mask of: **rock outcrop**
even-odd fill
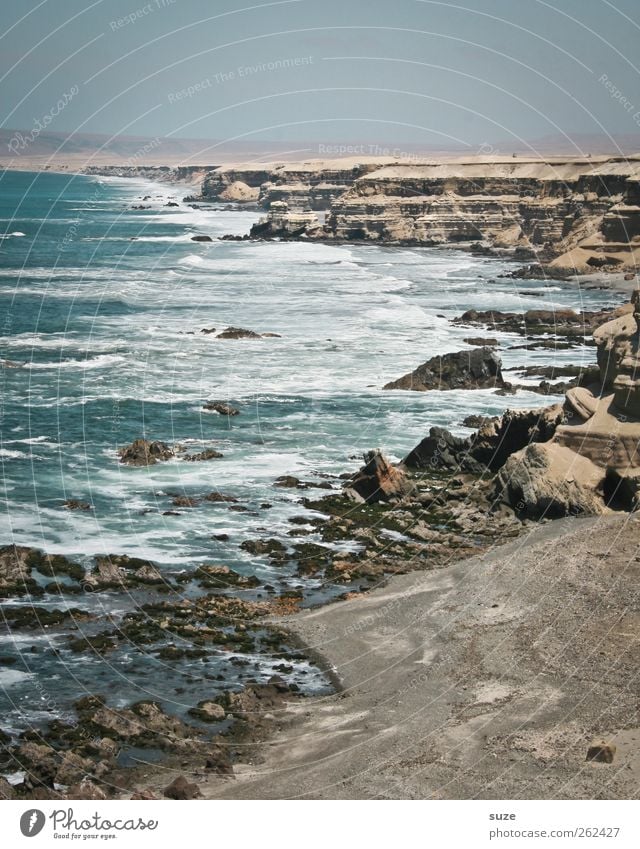
[[[429,435],[414,448],[402,462],[407,468],[418,470],[423,469],[455,471],[463,471],[473,473],[494,472],[500,469],[511,455],[531,444],[550,440],[565,416],[561,404],[550,407],[527,410],[508,410],[501,416],[484,421],[474,435],[468,438],[456,437],[444,428],[431,427]]]
[[[144,466],[153,465],[160,461],[171,459],[174,455],[174,450],[166,443],[159,441],[152,441],[141,438],[135,440],[131,444],[120,449],[119,452],[120,462],[127,465],[140,466]]]
[[[604,502],[598,490],[603,481],[602,470],[587,458],[557,443],[549,442],[532,444],[510,456],[496,477],[495,498],[511,506],[521,518],[537,519],[599,514],[605,512]]]
[[[374,504],[381,501],[398,501],[410,494],[414,488],[403,469],[393,465],[379,450],[374,450],[365,455],[365,465],[350,479],[345,489],[346,493],[357,501],[364,501],[370,504]]]
[[[387,383],[382,389],[389,390],[406,390],[419,391],[465,389],[504,388],[505,384],[501,371],[501,360],[491,348],[485,346],[458,352],[435,356],[414,370],[395,381]]]

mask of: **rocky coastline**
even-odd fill
[[[359,604],[405,574],[463,571],[489,551],[516,544],[548,521],[596,517],[608,521],[633,514],[640,504],[640,291],[634,291],[629,304],[607,311],[464,312],[454,322],[467,330],[470,349],[434,357],[382,387],[385,391],[422,392],[486,389],[508,396],[524,386],[518,379],[541,378],[534,388],[541,396],[565,394],[564,402],[475,421],[476,433],[464,439],[436,426],[395,465],[377,448],[365,452],[361,469],[324,480],[305,481],[285,474],[272,484],[299,493],[300,514],[291,519],[290,543],[269,536],[244,540],[241,549],[275,567],[294,567],[295,574],[341,587],[339,606]],[[23,732],[17,739],[0,730],[3,774],[24,773],[14,785],[0,777],[0,799],[198,798],[212,792],[224,794],[249,760],[264,757],[259,743],[281,732],[300,705],[313,704],[294,681],[292,661],[314,659],[307,632],[287,627],[287,621],[313,616],[300,589],[244,576],[221,564],[203,563],[188,571],[161,572],[155,563],[112,553],[97,556],[89,569],[60,555],[9,545],[0,548],[0,593],[16,602],[48,592],[59,596],[60,606],[45,610],[16,603],[3,608],[11,630],[52,629],[72,651],[106,657],[126,644],[174,663],[219,652],[240,665],[250,651],[271,656],[276,672],[266,682],[247,677],[242,690],[212,683],[211,695],[191,705],[185,718],[172,715],[152,700],[113,708],[102,693],[89,694],[74,703],[75,718]],[[478,173],[464,163],[450,166],[369,163],[339,167],[227,168],[173,177],[203,179],[198,202],[258,205],[270,211],[249,237],[471,247],[537,263],[529,275],[624,272],[632,285],[640,239],[636,160],[609,159],[578,163],[503,163]],[[596,348],[597,366],[514,369],[514,375],[504,370],[493,333],[506,331],[522,337],[522,348],[569,349],[587,344]],[[209,463],[223,457],[213,444],[197,454],[147,435],[120,449],[112,462],[140,468],[176,459]],[[216,491],[195,496],[165,492],[167,513],[208,508],[247,510],[234,496]],[[135,608],[110,625],[82,603],[83,593],[133,596]],[[202,329],[222,344],[276,336],[242,328]],[[131,755],[140,749],[162,760],[162,770],[131,765]],[[228,401],[211,400],[203,408],[227,418],[241,413]],[[63,509],[91,510],[92,505],[70,498]],[[323,225],[299,206],[328,211]],[[174,780],[159,783],[170,772]]]
[[[640,292],[627,305],[610,312],[557,315],[556,332],[569,341],[592,331],[599,365],[579,373],[567,389],[564,403],[484,419],[472,437],[460,438],[437,426],[396,465],[378,449],[367,452],[361,470],[322,485],[284,475],[273,485],[300,491],[300,515],[292,519],[294,538],[289,546],[272,537],[244,541],[243,550],[276,566],[295,563],[298,575],[344,585],[343,603],[355,602],[396,576],[423,570],[434,574],[518,539],[546,520],[634,513],[640,502],[640,403],[639,359]],[[3,732],[3,772],[24,772],[18,785],[0,780],[0,793],[7,798],[199,798],[201,790],[183,771],[233,782],[234,770],[262,740],[281,729],[294,704],[307,701],[289,676],[292,658],[305,658],[305,650],[291,643],[286,617],[298,614],[304,603],[303,593],[270,587],[218,564],[202,564],[190,573],[162,574],[153,563],[121,555],[99,556],[89,571],[62,556],[6,545],[0,552],[0,585],[3,596],[18,599],[43,594],[42,578],[50,579],[45,591],[75,602],[51,609],[15,605],[3,608],[11,630],[46,628],[65,636],[72,651],[108,656],[125,642],[170,661],[197,658],[211,652],[266,652],[281,660],[269,682],[247,681],[242,691],[222,689],[192,705],[184,719],[166,713],[158,703],[144,700],[116,710],[99,694],[85,696],[75,703],[75,721],[52,721],[45,730],[27,730],[15,741]],[[385,387],[397,391],[446,391],[456,387],[507,389],[494,348],[484,346],[434,360],[417,369],[419,386],[411,375]],[[551,316],[539,311],[534,315],[464,313],[458,320],[475,328],[507,324],[536,343],[535,331],[547,340]],[[132,593],[137,605],[111,628],[82,604],[83,593]],[[184,450],[178,445],[140,439],[120,450],[117,462],[139,467],[168,461]],[[153,768],[124,766],[126,753],[138,750],[161,753],[163,769],[183,769],[166,787],[159,788]],[[195,499],[174,495],[172,506],[189,510],[208,499],[230,509],[240,508],[237,499],[214,493]],[[220,456],[213,448],[184,458],[209,462]],[[212,401],[222,416],[232,414],[227,405]],[[91,509],[72,500],[66,509]],[[196,594],[183,595],[187,586],[198,586]]]

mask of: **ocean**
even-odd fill
[[[226,233],[246,234],[259,213],[214,206],[195,209],[182,201],[185,187],[137,181],[44,173],[4,172],[0,182],[0,351],[1,367],[0,452],[1,476],[0,545],[21,544],[67,555],[89,567],[95,554],[122,554],[149,559],[162,570],[192,569],[203,563],[221,564],[284,589],[302,591],[305,605],[322,603],[346,591],[244,551],[241,542],[263,536],[293,542],[291,518],[305,514],[299,491],[273,487],[281,474],[339,487],[338,475],[359,468],[363,451],[379,446],[397,461],[438,424],[468,435],[462,421],[467,414],[499,415],[505,408],[541,406],[548,401],[532,391],[502,398],[491,391],[383,392],[381,387],[433,356],[465,347],[463,338],[479,333],[450,323],[465,310],[589,309],[621,303],[623,297],[605,290],[579,288],[573,283],[506,279],[511,262],[448,249],[217,240]],[[220,654],[172,663],[127,643],[105,657],[95,652],[71,653],[56,628],[14,632],[0,625],[0,726],[10,734],[71,713],[71,701],[87,693],[104,693],[115,707],[151,697],[178,714],[217,689],[269,677],[283,661],[265,648],[233,664]],[[224,457],[206,462],[171,461],[139,469],[119,464],[117,449],[141,436],[179,444],[194,451],[213,446]],[[595,348],[586,346],[565,351],[507,349],[523,339],[491,330],[486,334],[498,338],[504,366],[595,363]],[[113,624],[140,600],[116,591],[69,597],[68,604],[88,610]],[[293,650],[289,675],[307,693],[322,693],[330,687],[324,672]],[[235,497],[245,510],[214,502],[184,509],[171,507],[174,495],[196,496],[214,491]],[[258,339],[220,340],[202,330],[232,326],[276,335]],[[0,604],[59,607],[62,600],[45,595],[3,600]],[[233,419],[202,409],[208,399],[227,401],[241,410]],[[65,510],[66,499],[87,501],[92,511]],[[210,235],[213,242],[193,242],[193,235]]]

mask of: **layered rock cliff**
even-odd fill
[[[542,260],[557,274],[586,273],[599,270],[635,272],[640,253],[640,157],[600,157],[588,158],[555,157],[547,160],[516,158],[487,160],[480,157],[438,161],[342,160],[218,168],[206,175],[201,193],[204,200],[253,200],[266,209],[275,201],[287,203],[291,210],[325,210],[325,226],[309,234],[312,238],[414,243],[427,245],[479,243],[484,247]]]
[[[477,241],[495,248],[517,248],[546,252],[555,268],[576,272],[600,269],[633,268],[640,257],[640,199],[638,189],[640,161],[616,158],[598,160],[516,161],[495,163],[469,162],[385,166],[356,180],[351,188],[333,203],[327,222],[327,230],[340,239],[362,238],[387,241],[408,240],[426,244]]]

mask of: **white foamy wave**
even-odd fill
[[[15,450],[0,448],[0,457],[8,459],[29,459],[31,455],[30,454]]]
[[[180,264],[193,265],[201,265],[204,261],[201,256],[192,254],[185,257],[180,260]]]
[[[6,668],[0,668],[0,687],[6,688],[18,684],[23,683],[24,681],[34,677],[33,673],[24,672],[16,669]]]
[[[104,368],[125,361],[125,357],[113,354],[102,354],[94,357],[82,360],[78,360],[72,359],[53,362],[35,363],[31,363],[26,367],[36,370],[52,369],[75,368],[86,370]]]

